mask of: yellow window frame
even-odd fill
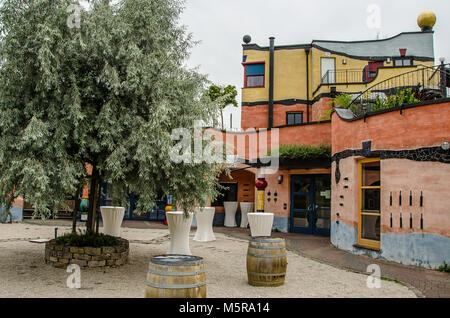
[[[381,212],[382,193],[381,188],[382,190],[381,184],[382,186],[381,179],[381,162],[380,158],[370,158],[368,159],[363,159],[358,161],[358,192],[359,190],[358,199],[358,244],[362,246],[379,249],[380,247],[381,239],[378,241],[367,239],[362,238],[362,216],[367,215],[380,216],[381,220],[381,216],[382,210]],[[367,163],[371,163],[374,162],[380,162],[380,186],[362,186],[362,166]],[[375,213],[367,211],[368,212],[362,211],[362,191],[365,189],[380,189],[380,209],[379,213]]]

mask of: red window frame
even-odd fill
[[[263,75],[252,75],[248,76],[247,73],[247,65],[262,64],[264,64],[264,71],[265,69],[265,61],[259,61],[255,62],[245,62],[241,64],[244,66],[244,88],[264,88],[265,86],[265,75],[266,73],[265,70]],[[261,86],[247,86],[248,80],[247,82],[248,77],[253,77],[256,76],[263,76],[263,85]]]

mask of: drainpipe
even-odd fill
[[[307,123],[311,122],[310,121],[310,108],[309,89],[309,58],[310,48],[306,48],[305,50],[306,56],[306,76],[307,94]]]
[[[268,129],[269,129],[273,128],[274,100],[274,42],[275,38],[273,37],[269,37],[270,43],[270,54],[269,75],[269,112],[268,125]]]

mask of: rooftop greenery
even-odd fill
[[[278,149],[279,154],[279,158],[284,159],[316,159],[331,158],[332,153],[330,145],[322,144],[315,146],[309,145],[289,144],[281,145]],[[273,151],[269,151],[267,156],[271,156],[272,152]]]

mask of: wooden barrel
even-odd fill
[[[252,237],[249,243],[247,257],[247,271],[249,284],[253,286],[274,287],[283,285],[285,280],[287,265],[287,258],[285,240],[282,238],[258,237]]]
[[[206,276],[204,263],[202,257],[183,255],[162,255],[153,257],[150,262],[147,277],[147,281],[146,285],[145,298],[206,298]]]

